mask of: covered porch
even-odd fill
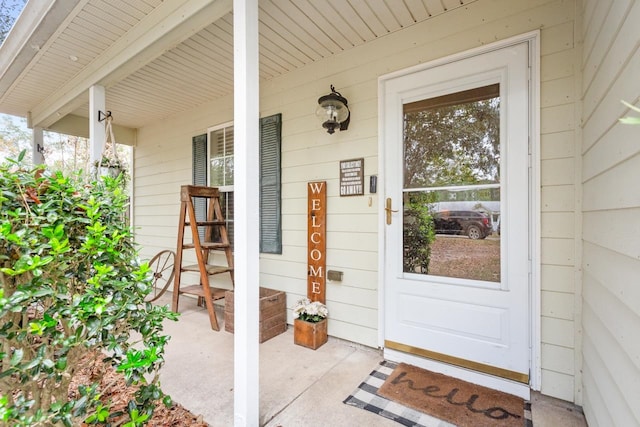
[[[368,411],[343,403],[383,360],[381,352],[372,348],[333,338],[316,351],[294,344],[292,326],[287,331],[260,344],[260,425],[268,427],[295,426],[364,426],[393,427],[401,424]],[[185,301],[178,322],[166,322],[165,330],[172,337],[166,351],[166,362],[161,371],[162,388],[176,401],[212,427],[225,427],[233,425],[233,334],[225,332],[223,322],[221,332],[211,333],[206,308],[198,307],[195,300]],[[531,398],[533,423],[537,427],[556,426],[579,427],[587,426],[582,411],[573,404],[534,393]],[[168,292],[156,303],[171,304],[171,296]],[[224,319],[223,306],[217,308],[218,319]]]
[[[459,79],[478,70],[461,62],[526,36],[527,48],[519,51],[518,85],[511,93],[528,95],[521,112],[526,121],[512,127],[525,132],[512,140],[519,149],[521,198],[510,201],[518,210],[519,230],[501,224],[502,240],[525,245],[503,255],[517,255],[522,280],[504,284],[502,291],[512,284],[524,295],[512,312],[523,313],[520,333],[494,334],[519,341],[520,387],[535,397],[540,393],[584,407],[588,421],[595,425],[637,425],[640,369],[635,333],[640,327],[637,278],[640,274],[640,248],[637,237],[640,202],[632,184],[640,180],[638,128],[617,122],[630,111],[620,101],[639,102],[640,3],[632,0],[243,0],[30,0],[0,51],[0,112],[27,118],[34,132],[34,158],[37,162],[43,129],[92,138],[94,159],[100,156],[105,130],[99,114],[112,111],[117,141],[134,147],[132,178],[132,221],[144,260],[176,246],[180,186],[195,183],[197,165],[210,172],[212,160],[231,158],[235,183],[226,186],[235,196],[236,299],[239,328],[234,336],[209,330],[204,311],[185,309],[180,322],[166,326],[172,336],[163,383],[175,399],[214,425],[288,425],[350,425],[339,417],[357,417],[357,424],[381,425],[385,420],[341,403],[382,357],[377,350],[424,337],[424,329],[394,341],[388,320],[399,323],[387,291],[393,288],[401,245],[402,231],[384,218],[395,210],[394,224],[401,224],[402,163],[391,164],[389,152],[401,160],[403,147],[401,129],[402,105],[436,96],[435,92],[401,100],[385,110],[384,101],[401,90],[384,92],[383,85],[399,75],[413,77],[411,91],[434,82],[415,71],[453,63]],[[327,181],[327,266],[343,279],[327,285],[330,343],[316,352],[298,353],[289,332],[257,346],[257,293],[261,285],[287,294],[287,323],[293,322],[292,306],[307,292],[307,183]],[[280,251],[259,252],[257,218],[259,137],[258,118],[282,117],[279,219],[282,225]],[[349,130],[327,134],[314,115],[318,100],[333,85],[348,101],[352,115]],[[367,191],[357,197],[341,197],[339,163],[361,158]],[[477,360],[455,352],[471,347],[474,338],[428,354],[445,355],[436,366],[450,369],[445,360]],[[219,158],[211,156],[212,140],[221,131],[235,135],[235,146]],[[460,290],[449,301],[468,296],[472,286],[448,287],[436,287]],[[440,297],[429,312],[449,313]],[[502,361],[490,357],[481,364],[490,368]],[[197,368],[216,366],[206,378]],[[429,313],[416,300],[416,313]],[[486,370],[477,376],[494,378]],[[436,334],[447,328],[439,322]],[[462,328],[475,322],[460,321]]]

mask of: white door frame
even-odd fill
[[[540,248],[541,244],[540,229],[540,108],[540,52],[539,48],[540,32],[535,31],[455,54],[426,63],[380,76],[378,82],[378,170],[380,174],[385,174],[384,137],[384,129],[387,121],[384,110],[384,86],[388,80],[408,75],[445,64],[525,42],[529,43],[529,97],[530,107],[529,128],[530,140],[529,144],[530,156],[530,177],[529,182],[531,267],[530,276],[530,332],[531,346],[530,387],[534,390],[541,390],[541,353],[540,264]],[[378,258],[378,297],[379,301],[378,326],[378,347],[383,348],[385,339],[384,321],[386,312],[385,291],[385,252],[386,238],[384,206],[387,190],[384,186],[385,180],[383,175],[378,181],[382,186],[378,199],[379,210],[378,231],[379,239]]]

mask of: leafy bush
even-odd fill
[[[94,424],[108,424],[121,414],[110,411],[108,402],[100,402],[100,379],[80,387],[76,396],[68,396],[69,384],[81,358],[89,352],[99,350],[110,364],[125,375],[128,385],[141,384],[134,401],[128,404],[128,426],[142,425],[150,416],[156,401],[163,399],[167,405],[171,400],[159,389],[157,371],[163,362],[164,347],[170,337],[161,334],[163,320],[177,318],[167,307],[157,307],[143,301],[152,287],[147,263],[139,263],[131,232],[123,219],[128,200],[118,179],[106,178],[87,184],[81,175],[65,176],[59,172],[48,174],[42,169],[27,170],[21,164],[24,152],[17,161],[9,161],[0,167],[0,420],[3,425],[78,425],[82,420]]]
[[[434,223],[428,207],[430,199],[428,195],[417,193],[409,195],[405,195],[403,237],[404,256],[403,257],[403,271],[406,272],[428,274],[431,251],[431,244],[435,238]]]
[[[640,125],[640,117],[633,117],[629,116],[629,117],[620,118],[619,121],[622,123],[627,124]],[[621,102],[627,107],[636,112],[640,113],[640,108],[637,107],[624,101]]]

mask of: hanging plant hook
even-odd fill
[[[105,113],[100,110],[98,112],[98,121],[101,122],[112,116],[112,112],[109,110]]]

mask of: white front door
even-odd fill
[[[530,361],[530,267],[531,263],[529,133],[529,45],[525,42],[450,62],[445,62],[417,71],[381,80],[381,115],[383,130],[385,221],[384,260],[384,327],[385,357],[401,360],[528,397]]]

